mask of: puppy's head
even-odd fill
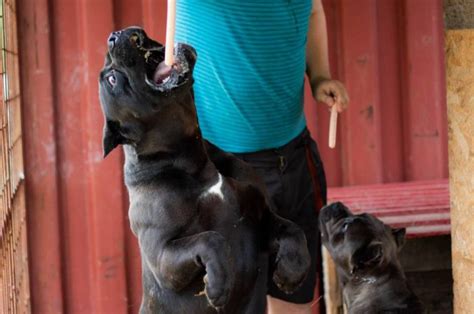
[[[405,241],[405,229],[393,229],[383,223],[372,215],[367,214],[353,215],[343,203],[337,202],[324,207],[321,211],[319,221],[323,244],[328,250],[338,267],[343,270],[348,275],[356,273],[360,275],[364,275],[375,274],[385,266],[392,263],[398,263],[398,253]]]
[[[194,48],[184,44],[176,44],[175,49],[175,62],[171,68],[164,64],[164,46],[149,38],[143,29],[136,27],[130,27],[125,29],[111,33],[107,41],[108,45],[104,66],[99,77],[99,90],[100,100],[105,119],[103,138],[104,157],[119,144],[133,144],[140,140],[147,128],[147,124],[152,124],[160,110],[177,102],[190,91],[193,82],[192,71],[197,58]]]

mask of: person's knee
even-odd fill
[[[289,313],[296,314],[311,314],[311,303],[301,304],[292,303],[288,302],[269,296],[267,296],[267,314],[285,314]]]

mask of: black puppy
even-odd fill
[[[105,65],[100,74],[100,98],[105,118],[103,141],[105,156],[119,144],[124,144],[125,158],[124,172],[130,200],[129,216],[132,230],[138,238],[141,252],[143,277],[143,296],[140,313],[264,313],[267,274],[259,271],[258,260],[266,260],[267,251],[274,257],[273,281],[285,292],[292,292],[303,281],[310,265],[310,259],[303,232],[294,224],[275,215],[262,184],[250,166],[203,140],[198,126],[192,91],[192,72],[197,53],[189,46],[179,43],[175,48],[176,63],[170,68],[164,65],[164,46],[150,39],[138,26],[112,33],[109,37]]]
[[[399,261],[398,254],[405,241],[405,229],[392,229],[373,216],[368,214],[353,215],[344,204],[339,202],[326,206],[321,210],[319,219],[322,236],[322,242],[335,262],[339,280],[341,282],[344,302],[350,314],[395,313],[424,313],[423,306],[407,284],[405,276]]]

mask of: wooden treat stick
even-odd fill
[[[337,122],[338,112],[336,106],[337,105],[333,105],[331,111],[330,119],[329,132],[329,147],[331,148],[335,148],[336,142],[336,138]]]
[[[176,6],[176,0],[168,0],[167,11],[167,19],[166,36],[165,59],[165,64],[171,67],[174,63],[174,46],[175,28]]]

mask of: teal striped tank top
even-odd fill
[[[312,0],[177,0],[176,17],[176,41],[190,44],[196,49],[198,57],[194,73],[195,82],[194,91],[199,123],[204,137],[225,151],[237,153],[250,152],[279,147],[287,143],[301,132],[306,125],[303,108],[303,90],[304,86],[306,37],[312,4]]]

